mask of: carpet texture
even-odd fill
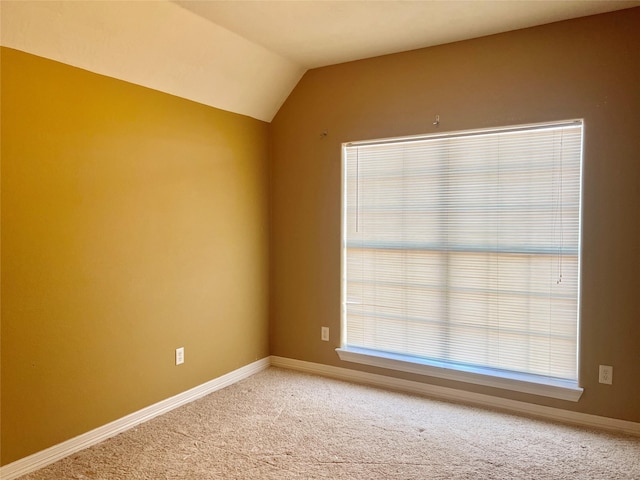
[[[278,479],[475,479],[640,479],[640,438],[587,430],[461,405],[432,400],[419,396],[388,391],[276,368],[270,368],[234,385],[214,393],[26,476],[20,480],[65,479]]]

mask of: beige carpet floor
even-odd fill
[[[59,479],[278,479],[475,479],[640,479],[640,438],[593,431],[399,393],[274,368],[270,368],[238,383],[182,407],[22,478],[26,480]]]

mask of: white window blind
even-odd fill
[[[573,121],[549,125],[524,126],[497,130],[347,144],[343,148],[344,177],[343,262],[343,349],[356,348],[400,355],[409,359],[430,359],[452,367],[480,367],[501,372],[515,372],[577,382],[582,123]]]

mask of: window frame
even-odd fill
[[[341,175],[341,337],[341,346],[335,350],[341,360],[354,363],[468,383],[570,401],[578,401],[584,390],[580,385],[580,309],[582,221],[582,189],[585,124],[583,118],[565,121],[551,122],[505,127],[480,129],[352,142],[342,143],[341,160],[342,164]],[[577,313],[576,350],[577,380],[569,380],[480,366],[475,366],[387,352],[347,345],[345,340],[347,331],[346,293],[347,281],[346,274],[347,248],[346,244],[347,212],[346,186],[347,172],[346,149],[351,146],[366,145],[377,145],[415,140],[480,135],[488,133],[526,131],[534,129],[580,124],[581,128],[579,195],[578,260]]]

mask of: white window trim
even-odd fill
[[[574,381],[483,367],[470,366],[392,353],[349,346],[344,344],[346,326],[343,318],[341,322],[341,347],[335,348],[340,360],[353,363],[456,381],[529,394],[568,401],[577,402],[585,390],[579,385],[580,379]],[[580,123],[584,126],[584,119],[578,119],[562,122],[551,122],[525,126],[505,127],[500,130],[504,131],[563,124]],[[450,132],[438,135],[427,135],[430,138],[454,136],[481,133],[492,129],[479,129],[462,132]],[[351,142],[342,145],[364,145],[375,143],[395,142],[397,138]],[[344,266],[341,273],[341,304],[343,309],[345,292]],[[578,343],[577,354],[579,358],[580,329],[578,329],[577,336]],[[405,141],[412,138],[423,139],[423,134],[412,137],[403,137]],[[342,247],[341,264],[345,262],[345,253]],[[346,222],[343,211],[342,228],[345,228]],[[578,303],[580,306],[580,286],[578,292]],[[344,185],[343,177],[340,185]],[[582,263],[579,262],[579,271]]]
[[[580,399],[584,389],[578,386],[577,382],[541,376],[531,375],[488,368],[475,367],[431,360],[379,351],[350,347],[345,347],[335,349],[340,359],[344,361],[411,373],[514,391],[541,396],[576,402]]]

